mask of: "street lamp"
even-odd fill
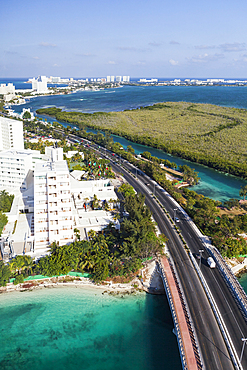
[[[204,250],[199,250],[200,258],[200,263],[199,266],[201,270],[201,262],[202,252],[203,254]]]
[[[175,221],[175,220],[177,208],[175,208],[174,211],[174,223]]]
[[[243,355],[244,349],[247,339],[247,338],[242,338],[241,341],[242,339],[243,343],[240,359],[240,363],[241,363]]]

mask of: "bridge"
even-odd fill
[[[109,157],[113,171],[121,172],[125,179],[139,192],[143,193],[146,197],[146,203],[151,211],[160,231],[168,237],[167,245],[170,253],[170,260],[174,261],[174,265],[180,286],[186,301],[186,308],[190,316],[203,368],[213,370],[247,369],[247,351],[243,352],[243,339],[247,337],[247,314],[246,295],[221,256],[215,248],[211,246],[207,238],[201,234],[189,217],[184,211],[167,192],[145,174],[139,174],[139,170],[125,160],[123,165],[116,163],[118,156]],[[214,255],[218,268],[210,269],[207,265],[206,261],[209,255]],[[201,265],[194,259],[193,254],[198,253],[199,249],[204,251]],[[99,150],[97,145],[91,145],[92,149],[99,151],[102,157],[106,156],[105,150]],[[176,226],[173,221],[175,209],[180,221]],[[197,367],[199,365],[195,354]]]

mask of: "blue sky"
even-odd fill
[[[247,78],[247,2],[243,0],[186,0],[148,0],[44,0],[40,1],[18,0],[1,1],[0,17],[0,77],[28,77],[42,75],[68,77],[103,77],[107,75],[129,75],[133,77],[160,77],[203,78],[208,77]]]

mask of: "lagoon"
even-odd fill
[[[140,86],[126,86],[119,88],[102,90],[98,91],[82,91],[67,95],[50,96],[36,97],[25,104],[13,107],[17,112],[21,112],[23,107],[28,108],[35,112],[39,108],[55,106],[68,111],[78,111],[90,113],[100,111],[118,111],[126,109],[132,109],[152,104],[163,101],[189,101],[199,103],[208,103],[247,109],[247,87],[230,86],[152,86],[148,87]],[[114,141],[120,142],[125,148],[129,145],[133,146],[137,154],[144,151],[148,150],[151,154],[160,158],[168,159],[178,165],[186,164],[193,168],[198,172],[201,179],[200,183],[192,189],[215,200],[218,200],[223,202],[231,198],[235,198],[239,199],[239,191],[241,186],[245,186],[247,182],[243,180],[233,176],[225,174],[174,156],[168,155],[162,151],[133,143],[125,139],[113,135]]]

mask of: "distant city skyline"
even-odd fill
[[[0,77],[22,77],[43,75],[50,76],[90,76],[95,77],[128,75],[134,78],[142,77],[151,78],[211,78],[247,78],[247,26],[245,18],[247,7],[247,2],[240,0],[234,3],[221,0],[194,0],[170,2],[162,0],[148,1],[144,0],[135,2],[128,0],[118,2],[111,0],[93,0],[89,2],[85,0],[45,0],[41,2],[9,0],[1,5],[0,22],[1,26],[0,57]]]

